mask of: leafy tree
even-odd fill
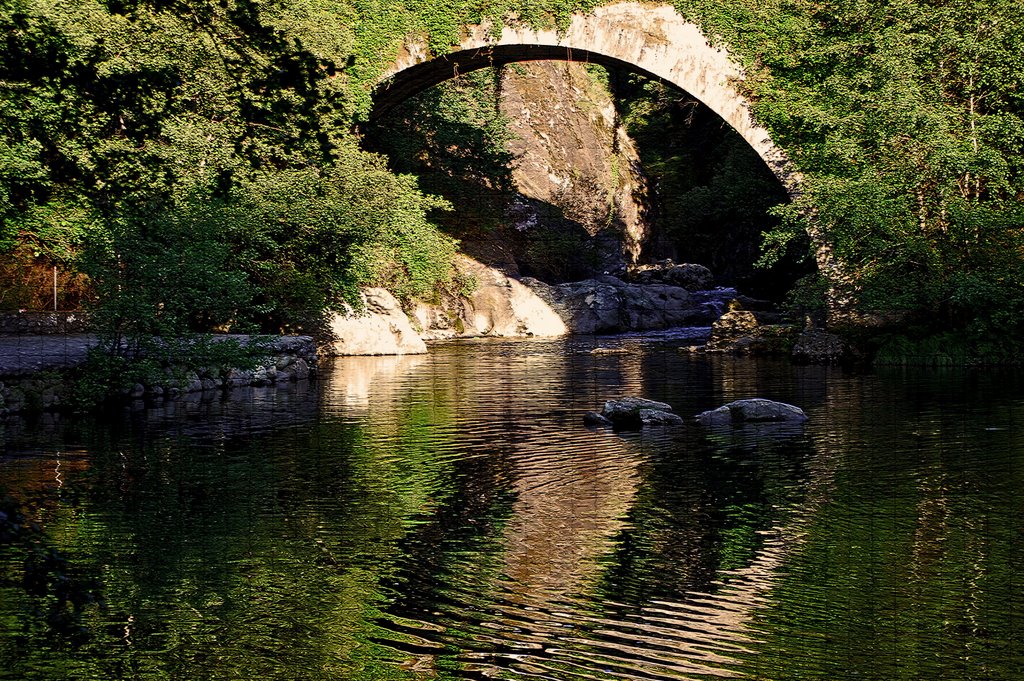
[[[40,259],[78,266],[94,277],[99,300],[114,328],[149,333],[171,333],[249,321],[274,329],[352,300],[359,285],[387,285],[401,296],[422,292],[447,279],[455,246],[426,220],[425,213],[443,205],[420,193],[412,180],[391,175],[380,160],[357,149],[350,131],[360,89],[345,72],[355,51],[355,8],[344,3],[288,2],[273,6],[241,0],[229,3],[97,2],[82,0],[60,4],[15,0],[0,10],[0,22],[6,42],[0,65],[0,245],[6,253],[31,243]]]

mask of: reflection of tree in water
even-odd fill
[[[101,575],[107,603],[103,612],[90,611],[82,622],[92,636],[82,647],[56,650],[33,636],[31,645],[17,649],[3,645],[3,667],[20,678],[45,678],[54,667],[73,671],[74,678],[210,678],[234,673],[236,678],[295,678],[298,669],[333,678],[351,677],[354,669],[376,670],[389,657],[370,641],[381,597],[379,583],[395,572],[402,539],[451,495],[452,464],[441,459],[446,448],[431,427],[446,421],[443,406],[424,399],[422,393],[409,395],[397,417],[350,421],[317,418],[315,392],[307,410],[295,402],[249,400],[236,412],[220,413],[221,403],[191,405],[195,420],[185,413],[161,417],[158,410],[142,413],[134,420],[95,424],[76,434],[90,451],[89,466],[68,476],[63,491],[42,490],[52,511],[44,519],[55,546],[71,551],[70,558],[88,574]]]
[[[910,378],[900,375],[895,382],[873,377],[858,379],[851,390],[841,384],[829,392],[826,406],[830,416],[815,429],[834,479],[826,499],[802,527],[801,549],[791,555],[756,623],[758,665],[780,678],[842,678],[859,668],[861,678],[1004,679],[1021,677],[1024,642],[1020,636],[1020,612],[1024,611],[1019,552],[1024,508],[1019,492],[1024,482],[1024,432],[1018,428],[1020,405],[1007,402],[1006,374],[979,374],[970,378],[979,385],[969,388],[957,372],[930,372]],[[978,431],[997,424],[982,436]]]
[[[54,546],[53,541],[33,518],[33,513],[13,498],[0,492],[0,593],[0,620],[18,622],[21,636],[0,648],[6,652],[0,655],[0,666],[12,650],[24,649],[33,637],[48,641],[54,648],[75,648],[87,642],[91,634],[82,622],[102,601],[102,593],[96,571],[69,561],[67,555]]]
[[[89,456],[61,463],[62,488],[55,490],[53,459],[38,456],[39,467],[5,460],[0,481],[39,500],[49,546],[67,556],[69,570],[101,578],[107,607],[85,606],[80,619],[92,637],[77,648],[60,648],[37,629],[15,646],[28,613],[4,592],[1,623],[0,670],[16,678],[125,678],[295,678],[298,670],[313,678],[596,677],[690,678],[726,672],[762,674],[766,678],[839,678],[851,658],[871,678],[895,678],[869,652],[910,661],[920,678],[948,678],[965,660],[1001,679],[1019,676],[1014,614],[1023,610],[1019,577],[1021,433],[1010,429],[979,435],[975,409],[997,425],[1013,421],[1014,409],[1001,404],[923,401],[863,378],[830,381],[804,434],[786,440],[742,429],[708,432],[693,427],[629,435],[582,429],[577,416],[616,386],[632,391],[652,375],[666,376],[679,393],[647,387],[688,413],[751,387],[730,373],[722,395],[694,392],[694,374],[644,372],[644,360],[572,355],[571,364],[602,366],[602,381],[573,381],[562,356],[532,344],[507,355],[450,352],[419,362],[368,362],[369,372],[323,387],[327,407],[302,413],[300,402],[265,401],[246,413],[215,404],[184,405],[182,413],[79,428],[66,439],[87,445]]]

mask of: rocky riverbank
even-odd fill
[[[456,262],[461,279],[473,282],[472,289],[461,295],[439,293],[435,300],[410,302],[405,308],[387,292],[381,289],[364,290],[362,310],[337,315],[330,324],[335,337],[327,348],[331,354],[344,355],[416,354],[428,351],[424,342],[475,337],[553,337],[571,334],[608,334],[663,329],[681,326],[709,326],[721,315],[727,300],[735,296],[735,291],[723,289],[702,290],[713,284],[711,272],[699,265],[676,265],[669,263],[618,272],[622,276],[602,275],[576,282],[549,284],[527,277],[517,278],[461,255]]]
[[[88,314],[81,311],[60,311],[52,312],[30,311],[5,311],[0,313],[0,336],[11,335],[29,335],[76,334],[87,333],[90,329],[91,320]]]
[[[517,278],[461,255],[457,264],[461,278],[476,284],[464,295],[440,294],[432,301],[412,301],[404,307],[383,288],[364,291],[362,310],[335,316],[331,326],[335,337],[325,348],[328,354],[345,355],[419,354],[427,352],[426,342],[470,337],[551,337],[572,334],[618,334],[682,327],[711,327],[706,345],[683,348],[688,351],[748,355],[789,356],[804,363],[836,363],[850,353],[840,337],[812,326],[792,324],[767,303],[743,296],[732,289],[715,288],[712,273],[700,265],[665,262],[629,268],[577,282],[550,284],[528,277]]]
[[[364,290],[361,308],[333,316],[330,325],[332,339],[319,339],[321,355],[398,355],[427,353],[426,341],[473,337],[521,337],[628,333],[682,327],[712,327],[707,345],[682,348],[690,352],[791,356],[801,362],[828,363],[840,361],[847,349],[838,337],[821,330],[782,323],[780,315],[765,310],[763,303],[738,296],[733,289],[708,289],[714,283],[711,273],[703,266],[668,262],[630,268],[576,282],[548,284],[535,279],[513,277],[461,255],[458,264],[461,278],[474,284],[461,295],[439,293],[435,300],[402,304],[384,289]],[[0,335],[0,415],[66,406],[76,386],[88,372],[81,369],[98,338],[85,332],[44,335]],[[186,395],[249,386],[265,386],[307,379],[318,370],[318,344],[309,336],[269,337],[255,367],[185,360],[134,381],[112,381],[119,386],[109,391],[131,399],[174,400]],[[38,322],[52,332],[69,323],[60,316]],[[213,336],[217,339],[234,339],[245,345],[254,341],[246,336]]]
[[[757,313],[749,310],[733,309],[720,316],[712,325],[710,335],[705,345],[680,348],[684,352],[697,353],[701,352],[744,355],[789,357],[798,363],[815,364],[836,364],[849,357],[852,351],[839,336],[814,327],[808,322],[803,327],[782,321],[779,315],[771,313]]]

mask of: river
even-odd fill
[[[859,374],[776,361],[681,354],[684,337],[656,335],[599,339],[629,353],[590,355],[596,339],[459,342],[436,346],[425,356],[337,359],[314,384],[239,390],[232,396],[122,409],[91,419],[55,418],[7,422],[2,429],[0,567],[0,679],[878,679],[1020,679],[1024,672],[1024,382],[1014,371],[896,370]],[[584,428],[581,416],[611,398],[630,395],[662,400],[686,417],[735,399],[760,396],[797,404],[811,417],[802,430],[727,429],[709,433],[696,424],[626,433]]]

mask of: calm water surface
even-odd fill
[[[226,400],[179,403],[108,415],[107,421],[10,422],[3,426],[0,489],[6,493],[0,536],[0,678],[9,679],[879,679],[1024,679],[1024,379],[1004,371],[896,371],[865,376],[785,363],[678,354],[679,338],[602,339],[634,350],[628,355],[590,355],[594,340],[468,342],[435,347],[427,357],[339,359],[313,384],[287,389],[250,389]],[[801,405],[811,418],[801,431],[702,430],[695,425],[630,433],[586,429],[580,417],[607,399],[627,394],[664,400],[686,417],[740,397],[763,396]]]

